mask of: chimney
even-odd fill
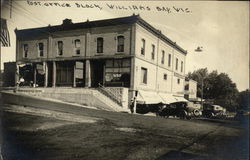
[[[72,24],[72,19],[66,19],[68,18],[64,19],[62,25],[67,25]]]

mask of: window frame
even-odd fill
[[[23,50],[23,58],[27,58],[28,56],[29,50],[29,46],[26,42],[25,44],[22,44]],[[27,45],[27,52],[25,52],[25,47],[26,49],[25,45],[26,47]]]
[[[63,56],[64,44],[62,40],[61,40],[57,41],[57,56]],[[61,41],[62,47],[61,49],[62,53],[58,53],[60,52],[59,45],[59,44]]]
[[[74,51],[75,55],[80,55],[81,54],[81,40],[79,39],[75,39],[74,42]],[[76,41],[79,41],[79,45],[80,45],[78,48],[77,45]],[[79,53],[76,52],[79,50]]]
[[[96,53],[101,54],[105,53],[104,52],[104,38],[102,37],[97,37],[96,40]],[[100,44],[98,43],[101,42]],[[101,48],[100,50],[98,49]]]
[[[147,85],[147,82],[148,82],[148,69],[144,67],[141,67],[141,84]],[[144,73],[144,74],[143,73]],[[143,75],[142,75],[143,74]]]
[[[179,86],[180,82],[180,78],[177,78],[177,83]]]
[[[119,53],[124,53],[125,51],[125,37],[122,35],[118,35],[116,38],[116,52]],[[119,44],[119,38],[122,38],[123,39],[123,43],[124,44]],[[119,47],[121,45],[122,46],[122,50],[120,52]]]
[[[141,48],[141,55],[144,56],[145,56],[145,51],[146,45],[146,41],[143,37],[141,40],[142,43]]]
[[[171,63],[172,55],[170,54],[168,54],[168,67],[171,67]]]
[[[162,51],[161,64],[164,64],[165,62],[165,51],[163,49]]]
[[[176,63],[175,70],[178,71],[178,58],[176,58]]]
[[[183,69],[184,63],[185,62],[181,61],[181,72],[183,72]]]
[[[44,44],[43,42],[39,42],[37,48],[38,46],[38,57],[44,57]],[[41,50],[40,49],[40,44],[42,44],[43,48],[43,50]],[[42,55],[41,56],[41,51],[42,51]]]
[[[167,80],[167,74],[165,72],[163,75],[163,79],[166,80]]]
[[[155,58],[155,45],[154,44],[150,45],[152,46],[151,59],[154,60]]]

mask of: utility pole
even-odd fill
[[[12,18],[12,0],[10,0],[9,4],[10,2],[10,18]]]

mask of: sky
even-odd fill
[[[10,15],[10,5],[3,5],[1,17],[6,18],[11,40],[11,47],[1,47],[1,69],[3,69],[3,62],[15,61],[15,37],[14,28],[21,29],[40,27],[51,25],[57,25],[61,24],[63,19],[68,18],[75,22],[83,22],[89,19],[90,20],[106,19],[133,15],[133,13],[138,14],[145,20],[156,28],[162,30],[160,31],[183,48],[188,51],[186,62],[186,73],[201,68],[208,68],[209,72],[216,70],[220,73],[227,73],[240,91],[250,88],[249,87],[249,1],[158,1],[137,1],[135,2],[129,1],[49,1],[54,3],[51,4],[47,1],[12,1],[11,18]],[[203,52],[194,52],[198,46],[203,46]],[[109,8],[113,5],[120,7]],[[70,7],[65,7],[67,2]],[[128,8],[126,9],[118,9],[120,8]],[[86,8],[87,5],[91,8]]]

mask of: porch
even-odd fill
[[[100,86],[98,85],[100,84],[105,87],[123,87],[130,88],[130,78],[131,63],[129,58],[125,59],[103,59],[65,60],[44,61],[40,62],[21,62],[17,63],[16,70],[17,68],[16,77],[16,83],[18,87],[74,87],[91,87],[95,88]]]

